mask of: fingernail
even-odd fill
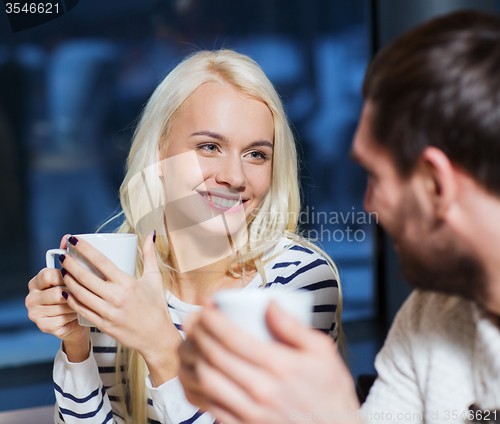
[[[65,290],[64,292],[63,290],[62,295],[66,301],[68,298],[68,294]]]
[[[154,230],[153,239],[153,243],[155,243],[156,239],[156,230]]]
[[[63,263],[66,257],[63,253],[62,255],[59,255],[59,260],[61,264]]]
[[[63,277],[67,274],[67,271],[63,268],[62,270],[61,268],[61,273]]]
[[[69,240],[70,244],[74,246],[78,243],[78,239],[76,237],[72,236],[70,238],[69,236],[68,242]]]

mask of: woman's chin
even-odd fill
[[[200,229],[200,237],[202,233],[207,236],[220,237],[229,237],[233,238],[239,236],[242,232],[242,225],[236,225],[232,223],[227,221],[223,222],[212,222],[216,220],[215,219],[210,222],[204,222],[196,227]]]

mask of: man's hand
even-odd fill
[[[342,416],[345,421],[356,420],[359,407],[352,379],[342,360],[335,344],[330,337],[304,326],[292,317],[281,311],[275,304],[271,304],[266,315],[267,325],[277,341],[269,343],[261,342],[243,332],[230,323],[212,304],[207,304],[202,312],[192,317],[186,324],[187,340],[180,346],[181,370],[179,375],[189,401],[212,414],[224,424],[279,424],[307,418],[307,414],[318,419],[336,421]]]

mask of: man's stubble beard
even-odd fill
[[[397,235],[393,238],[398,247],[398,252],[403,276],[408,283],[416,289],[433,291],[460,296],[466,299],[484,303],[487,298],[487,279],[485,269],[477,256],[444,221],[431,219],[425,216],[415,199],[410,195],[402,202],[399,213],[395,215],[398,219],[393,234]],[[408,235],[409,225],[413,225],[412,236]]]

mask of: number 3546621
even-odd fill
[[[59,4],[57,3],[6,3],[6,13],[11,14],[42,14],[46,13],[49,14],[53,13],[58,14],[59,12]]]

